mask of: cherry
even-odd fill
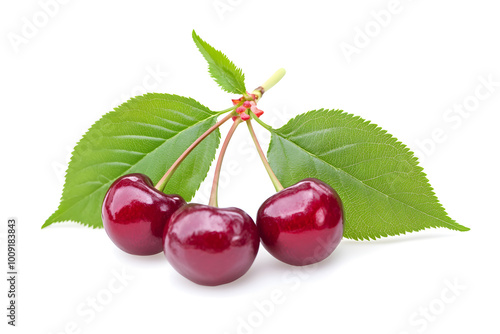
[[[322,261],[332,253],[341,241],[343,234],[344,217],[341,199],[332,187],[318,179],[308,178],[280,191],[266,200],[258,210],[257,219],[257,225],[263,245],[275,258],[292,265],[305,265]]]
[[[163,251],[162,237],[164,228],[170,217],[177,209],[186,204],[183,198],[177,195],[167,195],[154,188],[151,178],[143,174],[135,173],[120,177],[110,187],[105,197],[102,207],[102,216],[104,228],[111,239],[119,248],[128,253],[136,255],[152,255]]]
[[[220,208],[199,204],[187,204],[173,214],[164,232],[164,253],[169,262],[181,275],[198,284],[212,286],[228,283],[237,279],[246,273],[256,258],[259,246],[259,237],[256,225],[250,216],[240,209],[236,208]]]

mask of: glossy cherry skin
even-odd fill
[[[198,204],[188,204],[173,214],[165,230],[164,237],[164,253],[169,262],[181,275],[198,284],[210,286],[220,285],[234,281],[246,273],[253,263],[258,252],[259,244],[259,238],[257,228],[251,217],[242,210],[237,208],[219,208]]]
[[[257,219],[257,225],[262,242],[267,251],[276,258],[288,264],[295,265],[306,265],[322,261],[332,253],[341,241],[343,235],[344,219],[343,206],[340,198],[333,188],[318,179],[308,178],[280,191],[266,200],[258,210]]]
[[[143,174],[135,173],[122,176],[113,183],[106,194],[102,207],[102,218],[104,227],[109,237],[119,248],[128,253],[136,255],[151,255],[159,253],[163,250],[163,231],[171,215],[182,206],[186,204],[183,198],[177,195],[167,195],[154,188],[151,178]]]

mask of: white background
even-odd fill
[[[498,333],[499,289],[498,255],[500,248],[498,154],[500,114],[500,57],[498,3],[490,0],[459,1],[401,0],[397,12],[381,26],[371,14],[392,8],[389,0],[364,1],[276,1],[254,0],[156,1],[61,1],[47,21],[39,1],[3,1],[0,6],[1,40],[0,84],[1,100],[1,261],[6,262],[5,220],[13,215],[19,219],[19,291],[18,328],[6,326],[6,280],[1,279],[2,332],[15,333],[334,333]],[[142,90],[173,93],[193,97],[216,111],[227,107],[232,95],[220,91],[206,72],[207,66],[190,38],[193,28],[211,44],[225,52],[246,74],[248,88],[256,87],[281,66],[288,70],[286,77],[264,97],[259,106],[266,112],[263,119],[274,126],[283,125],[288,117],[317,108],[339,108],[377,123],[418,152],[430,181],[451,217],[472,230],[464,233],[438,229],[372,242],[343,241],[333,255],[316,267],[299,269],[278,263],[262,247],[253,267],[242,279],[224,286],[211,288],[194,285],[176,273],[161,254],[146,258],[130,256],[119,251],[101,230],[92,230],[73,223],[57,224],[41,231],[40,226],[57,207],[62,188],[64,171],[71,149],[92,123],[119,103]],[[248,133],[240,128],[227,154],[226,182],[220,189],[220,206],[239,206],[254,216],[259,204],[274,191],[250,145]],[[9,39],[21,37],[28,21],[40,26],[15,47]],[[348,44],[358,46],[356,54],[346,57],[340,48]],[[470,102],[468,115],[446,110]],[[479,78],[495,80],[490,93]],[[359,30],[370,29],[368,40],[360,38]],[[90,301],[96,297],[99,311],[91,311]],[[281,294],[280,303],[269,304],[274,294]],[[113,278],[124,270],[125,284]],[[259,130],[265,147],[269,137]],[[150,71],[163,72],[152,78]],[[235,170],[227,171],[230,161]]]

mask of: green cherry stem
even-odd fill
[[[246,121],[251,136],[264,166],[277,192],[278,192],[284,189],[284,188],[274,173],[269,163],[266,158],[264,153],[259,143],[252,125],[250,120]]]
[[[222,163],[226,151],[229,143],[235,131],[238,126],[242,121],[239,116],[234,122],[228,133],[222,146],[219,154],[213,180],[212,186],[211,193],[208,205],[214,207],[218,207],[218,186],[220,175]]]
[[[204,133],[185,150],[182,154],[172,165],[165,174],[156,185],[155,188],[163,192],[166,185],[178,167],[182,162],[200,142],[204,139],[228,120],[234,116],[232,112],[231,112],[222,119],[215,124]],[[220,113],[225,112],[235,109],[234,107],[225,110]]]
[[[286,73],[285,69],[281,68],[281,69],[277,70],[265,83],[255,89],[255,90],[251,93],[256,95],[258,100],[261,98],[264,93],[270,89],[282,79]]]

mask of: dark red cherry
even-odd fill
[[[172,215],[164,234],[164,252],[166,257],[171,264],[181,275],[198,284],[212,286],[228,283],[237,279],[247,272],[256,257],[259,246],[259,238],[256,226],[251,217],[239,208],[219,208],[198,204],[187,204]]]
[[[177,209],[186,204],[183,198],[177,195],[167,195],[154,188],[151,178],[143,174],[136,173],[122,176],[113,183],[106,194],[102,207],[102,218],[104,227],[109,237],[119,248],[128,253],[136,255],[152,255],[163,251],[163,245],[162,241],[164,228],[170,217]]]
[[[333,188],[318,179],[308,178],[280,191],[265,201],[259,209],[257,216],[257,225],[263,245],[275,258],[292,265],[306,265],[321,261],[329,256],[341,241],[343,234],[344,217],[342,203],[340,198]]]

